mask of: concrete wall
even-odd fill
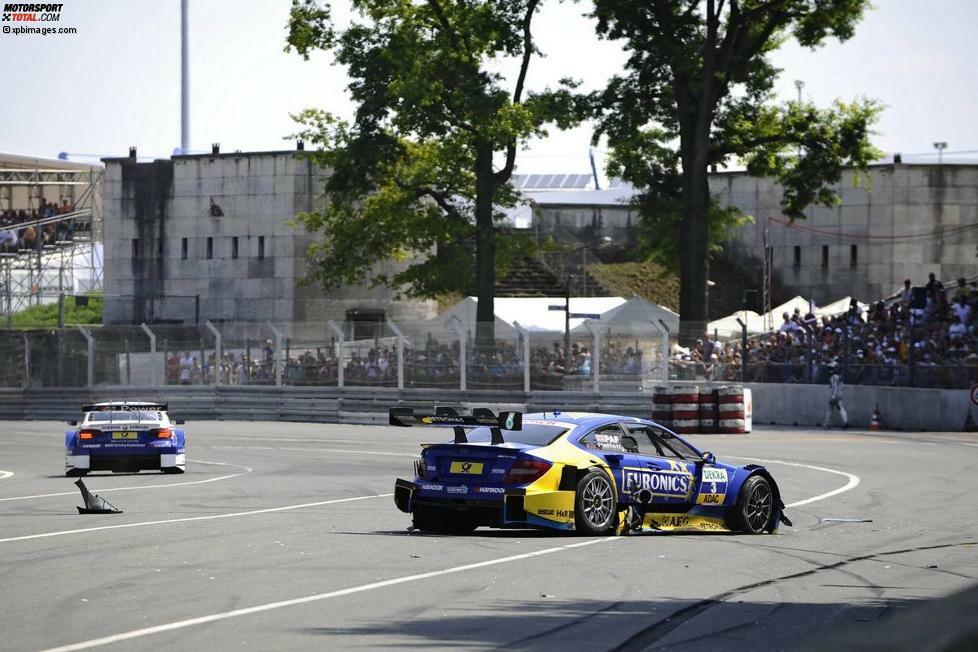
[[[805,211],[807,218],[797,224],[841,235],[818,234],[769,222],[768,218],[783,218],[781,207],[782,189],[773,182],[738,172],[712,174],[710,188],[724,206],[736,206],[754,218],[754,223],[739,228],[726,247],[731,254],[763,259],[765,227],[769,228],[775,271],[789,291],[825,303],[851,294],[865,301],[880,299],[902,288],[904,278],[911,278],[916,286],[924,284],[930,271],[946,282],[975,274],[978,263],[978,229],[953,230],[978,223],[978,165],[875,165],[864,179],[847,170],[835,188],[841,201],[837,207],[811,206]],[[617,242],[626,242],[638,215],[623,206],[610,206],[602,192],[579,192],[574,195],[576,204],[568,205],[560,193],[533,193],[535,203],[534,226],[545,232],[561,226],[582,240],[609,235]],[[938,232],[948,230],[944,237],[918,238],[889,241],[885,238]],[[823,265],[823,246],[829,256]],[[795,247],[800,255],[796,266]]]
[[[293,151],[182,156],[142,164],[130,159],[107,159],[103,185],[105,234],[105,324],[169,319],[194,320],[199,296],[199,318],[215,321],[272,321],[283,324],[329,319],[343,320],[347,309],[384,307],[394,319],[434,317],[433,302],[391,302],[391,291],[355,286],[324,294],[318,285],[300,286],[299,281],[308,274],[306,251],[316,236],[288,226],[298,213],[322,206],[323,172]],[[212,215],[211,202],[220,207],[221,216]]]
[[[859,179],[849,170],[835,188],[842,201],[835,207],[811,206],[806,211],[807,218],[798,225],[846,235],[839,237],[813,233],[769,222],[770,243],[774,248],[774,270],[791,290],[822,303],[851,294],[863,300],[877,300],[901,288],[906,277],[918,285],[925,285],[929,271],[946,281],[975,274],[978,249],[978,229],[952,230],[978,222],[978,165],[905,165],[878,165],[871,169],[868,179]],[[750,177],[742,173],[726,173],[713,176],[710,186],[724,204],[736,206],[755,218],[755,223],[740,228],[730,245],[733,251],[762,258],[764,233],[769,217],[781,218],[781,189],[769,180]],[[939,232],[947,229],[947,236],[888,241],[884,238]],[[827,247],[828,262],[823,266],[823,247]],[[800,260],[796,266],[795,247],[799,247]],[[856,247],[856,261],[852,259],[852,245]]]
[[[275,420],[316,422],[387,423],[387,407],[399,404],[430,408],[436,400],[440,405],[456,405],[468,410],[479,405],[530,412],[555,410],[592,411],[646,417],[651,414],[651,395],[639,393],[536,392],[468,391],[439,390],[436,397],[431,390],[405,390],[359,387],[197,387],[170,386],[163,388],[99,388],[95,390],[42,388],[20,389],[0,389],[0,420],[73,418],[83,403],[127,397],[168,401],[176,417],[199,420]],[[967,390],[846,387],[845,401],[852,427],[866,429],[877,402],[889,430],[961,431],[970,403]],[[820,426],[828,399],[827,387],[796,385],[752,384],[754,424]]]

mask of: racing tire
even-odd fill
[[[66,471],[65,476],[68,477],[81,477],[85,476],[89,473],[89,469],[80,469],[77,468]]]
[[[616,525],[617,509],[617,503],[614,488],[610,479],[606,473],[596,469],[592,469],[583,475],[577,482],[575,496],[575,526],[578,533],[587,536],[601,536],[610,533]]]
[[[426,509],[417,506],[412,515],[413,528],[424,533],[450,535],[459,535],[469,533],[476,529],[477,523],[472,519],[462,514],[448,510]]]
[[[742,486],[731,519],[732,530],[754,535],[773,532],[777,524],[777,516],[775,508],[775,497],[770,482],[762,476],[754,475],[747,479]]]

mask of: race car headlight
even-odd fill
[[[162,428],[155,431],[157,439],[171,439],[173,435],[173,431],[168,428]]]
[[[521,459],[516,462],[508,471],[503,479],[503,483],[510,484],[522,484],[534,482],[544,475],[551,467],[551,463],[543,460],[535,459]]]
[[[94,430],[81,430],[78,435],[79,440],[89,440],[93,439],[98,432]]]

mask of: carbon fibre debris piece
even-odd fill
[[[117,514],[123,512],[97,494],[91,493],[85,485],[80,477],[74,484],[78,487],[82,495],[85,507],[77,506],[79,514],[99,514],[112,513]]]

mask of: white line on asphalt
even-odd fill
[[[843,493],[852,489],[859,485],[861,481],[859,476],[842,471],[818,466],[800,463],[775,460],[770,460],[738,456],[726,456],[738,459],[742,459],[766,463],[770,463],[811,469],[826,472],[843,476],[849,478],[846,485],[837,489],[806,499],[785,505],[786,508],[792,508],[812,503]]]
[[[202,480],[164,484],[122,487],[99,489],[97,493],[150,489],[176,487],[211,483],[240,476],[253,471],[252,467],[229,463],[193,460],[188,463],[223,466],[230,466],[245,469],[245,471]],[[72,495],[77,493],[77,491],[0,498],[0,502]]]
[[[599,543],[626,539],[614,537],[607,537],[516,555],[419,574],[401,577],[293,599],[259,605],[130,631],[46,650],[43,652],[68,652],[86,649],[227,619],[349,595],[410,582],[511,562],[561,551],[574,549]],[[813,469],[849,477],[850,481],[845,487],[787,505],[791,507],[812,503],[849,490],[860,484],[857,476],[840,471],[812,465],[774,460],[738,457],[744,459]]]
[[[3,479],[11,477],[15,473],[11,471],[0,470],[0,479]]]
[[[218,450],[218,449],[235,450],[280,450],[310,452],[329,452],[343,454],[384,456],[392,456],[418,458],[419,453],[402,453],[387,451],[379,451],[344,449],[336,449],[316,447],[280,447],[258,446],[216,446],[212,445],[207,448]]]
[[[267,611],[325,600],[397,585],[486,567],[503,564],[609,541],[614,537],[607,537],[515,555],[429,572],[390,579],[344,589],[229,611],[126,632],[101,638],[49,649],[43,652],[71,652],[193,626]]]
[[[0,543],[4,543],[85,533],[98,531],[177,523],[220,519],[261,514],[280,512],[312,507],[365,500],[374,498],[391,497],[394,493],[388,493],[323,501],[240,512],[152,521],[121,524],[51,532],[0,539]]]

